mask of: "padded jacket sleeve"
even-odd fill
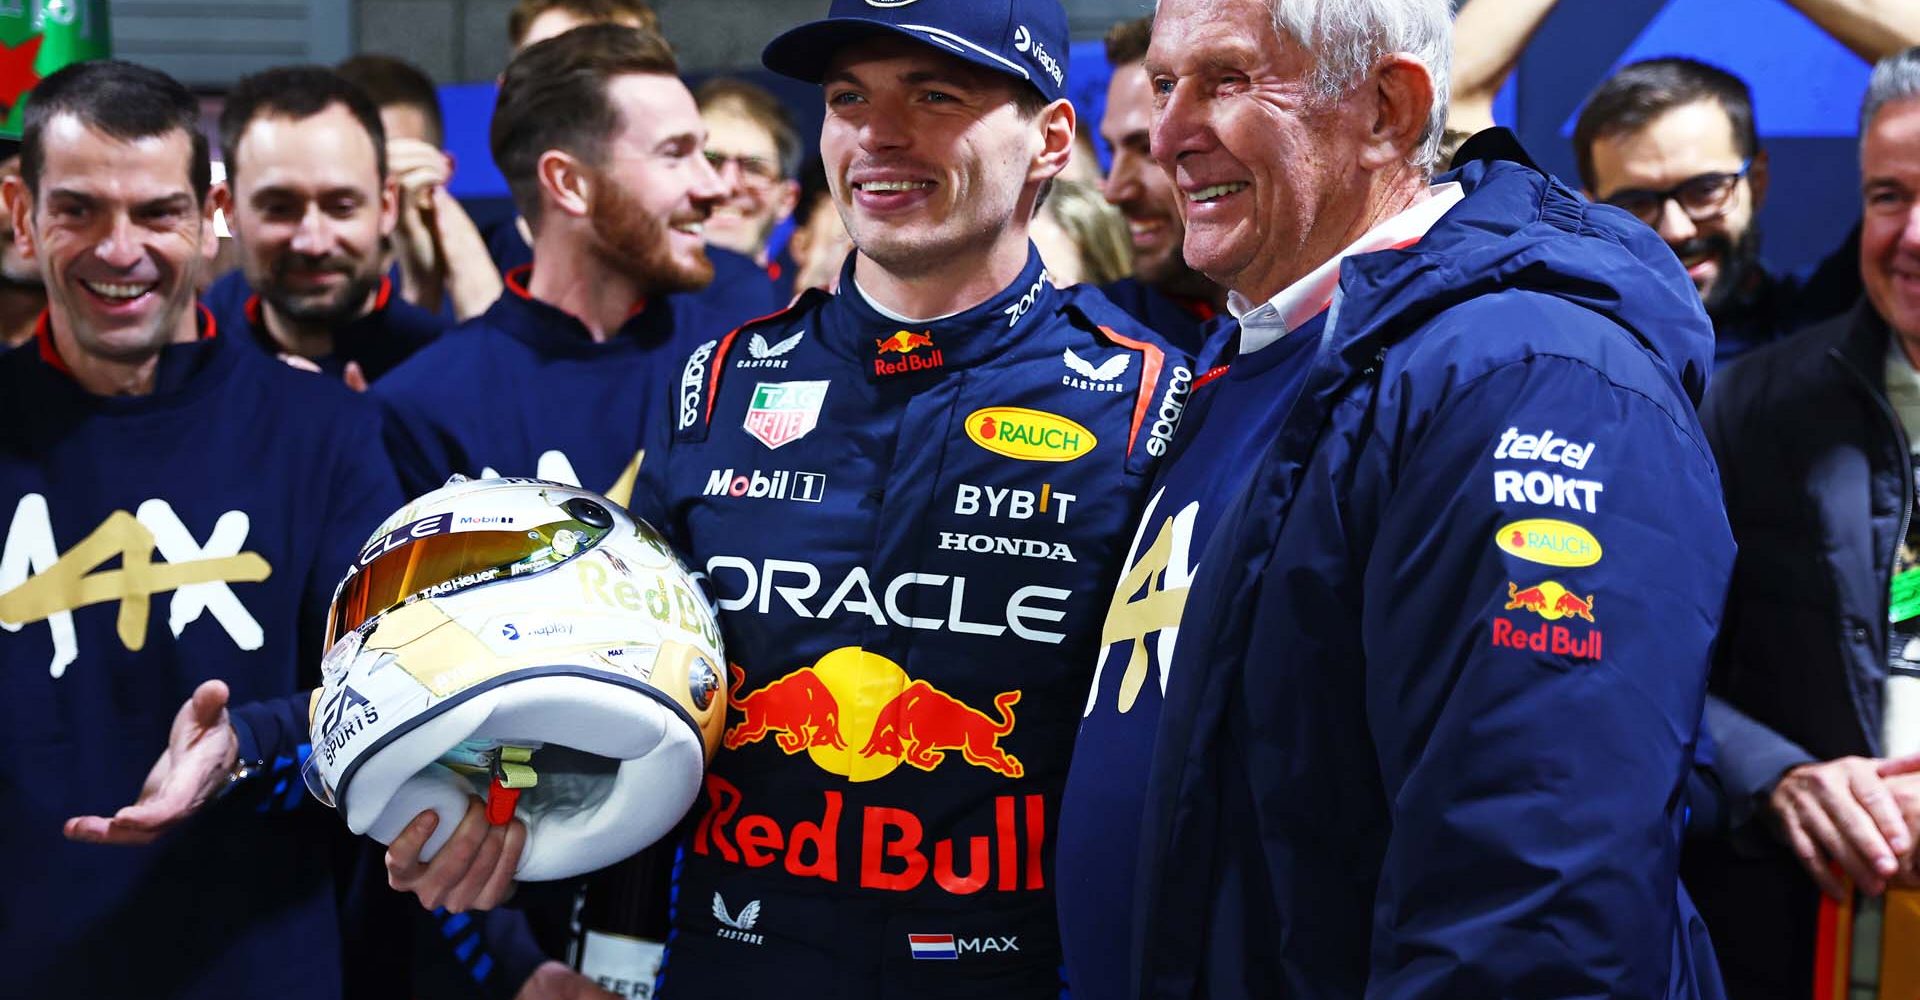
[[[1685,796],[1713,641],[1733,557],[1713,461],[1680,394],[1626,387],[1586,360],[1545,350],[1468,380],[1390,433],[1392,487],[1364,573],[1366,714],[1390,811],[1391,830],[1374,904],[1368,998],[1666,996],[1675,965],[1677,870]],[[1578,332],[1618,340],[1617,330]]]

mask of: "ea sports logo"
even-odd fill
[[[1024,53],[1028,52],[1031,46],[1031,36],[1027,27],[1023,25],[1018,25],[1014,37],[1014,46],[1017,51]],[[869,4],[875,0],[868,0]]]

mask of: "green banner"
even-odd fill
[[[0,137],[16,139],[21,135],[24,111],[31,92],[41,79],[71,63],[110,56],[107,0],[0,0],[0,108],[6,108],[4,123],[0,123]]]

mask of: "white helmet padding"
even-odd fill
[[[602,674],[595,678],[556,673],[524,678],[473,693],[407,732],[394,734],[384,746],[371,746],[343,779],[343,810],[350,829],[389,844],[413,818],[432,808],[441,818],[420,859],[429,861],[457,827],[477,789],[472,779],[436,762],[446,748],[485,734],[520,734],[509,739],[527,742],[536,734],[546,734],[549,743],[564,735],[567,747],[619,763],[611,781],[568,783],[566,773],[544,764],[541,751],[534,755],[541,784],[521,798],[516,814],[527,823],[528,836],[515,877],[538,882],[596,870],[633,855],[666,835],[698,795],[705,754],[695,727],[679,707],[647,691]]]
[[[313,750],[302,771],[315,795],[340,808],[350,828],[389,844],[419,814],[432,809],[440,818],[420,857],[429,861],[449,839],[477,795],[486,802],[489,822],[522,821],[529,832],[515,876],[527,882],[563,878],[603,868],[643,849],[667,834],[693,804],[724,724],[726,705],[718,625],[692,579],[658,534],[609,501],[583,490],[532,480],[453,482],[398,511],[379,528],[337,592],[328,626],[336,638],[323,663],[323,683],[309,707]]]

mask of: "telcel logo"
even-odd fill
[[[991,452],[1024,461],[1067,462],[1085,455],[1097,446],[1097,439],[1091,431],[1074,421],[1056,414],[1024,408],[999,406],[982,408],[968,415],[965,421],[966,433],[973,442]]]

